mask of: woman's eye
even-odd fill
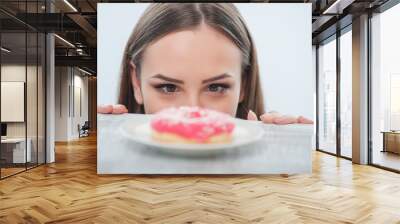
[[[162,92],[165,93],[172,93],[177,92],[177,88],[178,89],[176,85],[172,84],[159,84],[161,85],[157,85],[156,88],[157,89]]]
[[[224,84],[210,84],[208,87],[208,91],[213,92],[220,93],[224,93],[229,87],[228,85]]]

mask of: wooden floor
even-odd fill
[[[313,173],[306,175],[293,175],[288,177],[276,175],[236,175],[214,176],[210,175],[194,176],[144,176],[124,175],[100,176],[96,174],[96,137],[91,137],[67,144],[56,144],[56,163],[39,167],[0,181],[0,223],[40,223],[44,222],[55,223],[375,223],[400,223],[400,175],[368,166],[352,165],[350,161],[339,159],[319,152],[314,154]]]
[[[1,176],[2,178],[5,177],[21,172],[26,170],[25,167],[23,168],[1,168]]]

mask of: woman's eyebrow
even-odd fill
[[[181,80],[171,78],[161,74],[157,74],[151,77],[152,78],[157,78],[170,82],[178,83],[182,84],[185,83]]]
[[[214,81],[225,78],[229,77],[233,77],[232,76],[226,73],[219,75],[216,76],[202,81],[203,84],[206,83]]]

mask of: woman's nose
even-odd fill
[[[200,107],[202,106],[200,102],[199,96],[196,94],[191,94],[193,95],[189,95],[187,98],[187,100],[186,104],[189,106],[196,106]]]

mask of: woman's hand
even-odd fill
[[[274,112],[269,112],[271,113],[266,113],[260,116],[260,118],[263,123],[272,124],[276,124],[281,125],[298,123],[303,124],[311,124],[315,123],[311,120],[302,116],[297,117],[285,115],[281,115],[280,113]],[[250,110],[248,114],[248,120],[258,120],[257,116],[254,112]]]
[[[121,114],[128,113],[128,109],[123,105],[121,104],[118,104],[114,105],[99,105],[97,108],[97,112],[101,114]]]

